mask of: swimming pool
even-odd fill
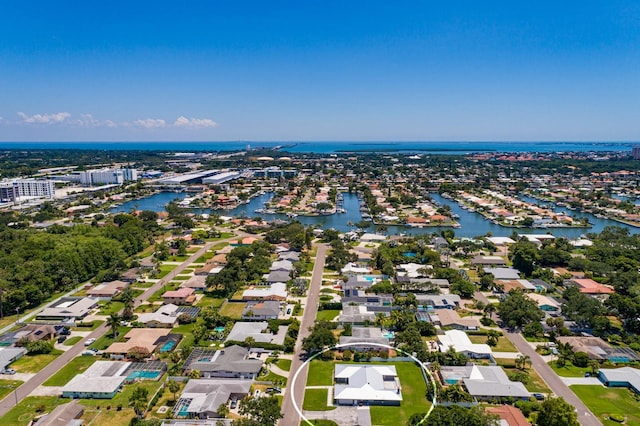
[[[176,342],[172,340],[167,342],[160,348],[160,352],[162,353],[171,351],[175,346],[176,344]]]
[[[132,381],[136,379],[150,379],[154,380],[158,378],[161,374],[161,372],[159,371],[155,371],[135,370],[137,371],[133,371],[127,376],[127,380]]]

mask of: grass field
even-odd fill
[[[205,295],[196,305],[196,306],[201,307],[212,306],[215,308],[220,308],[224,302],[226,300],[222,298],[218,298],[210,297]]]
[[[29,425],[31,421],[35,416],[49,412],[58,405],[71,401],[70,400],[57,397],[45,396],[25,397],[20,403],[0,418],[0,424],[4,425],[19,426],[24,426]]]
[[[518,352],[514,345],[504,336],[500,336],[498,339],[498,343],[496,347],[492,347],[492,350],[496,352]],[[487,336],[468,335],[472,343],[476,343],[485,344],[487,340]]]
[[[150,381],[146,381],[132,385],[128,385],[111,400],[88,399],[79,400],[87,409],[82,417],[87,424],[98,425],[128,425],[130,421],[135,415],[133,409],[128,406],[128,400],[135,387],[142,387],[149,390],[149,400],[151,400],[155,392],[161,384],[160,382]],[[118,405],[122,405],[122,411],[117,411]]]
[[[283,370],[288,371],[290,371],[292,360],[288,359],[279,359],[276,364],[277,366]]]
[[[392,407],[372,406],[370,409],[371,413],[371,417],[376,425],[390,425],[390,426],[407,424],[408,420],[413,414],[427,411],[431,404],[425,398],[426,384],[419,367],[412,363],[395,363],[396,368],[402,388],[402,393],[403,399],[401,405],[396,407]]]
[[[98,358],[91,356],[78,356],[70,361],[70,362],[42,384],[45,386],[64,386],[76,375],[83,372],[91,366]]]
[[[53,349],[51,353],[47,354],[33,355],[28,354],[19,359],[11,364],[11,368],[12,368],[19,372],[24,373],[37,373],[61,354],[64,352],[56,349]]]
[[[104,335],[96,340],[90,347],[100,350],[104,350],[108,348],[114,341],[120,341],[124,341],[124,336],[133,328],[131,327],[118,326],[118,333],[116,340],[113,339],[113,336],[110,330]]]
[[[63,343],[66,346],[72,346],[74,345],[81,340],[82,340],[83,337],[81,336],[74,336],[65,340]]]
[[[106,303],[100,306],[100,315],[107,315],[114,314],[118,312],[124,308],[124,303],[117,301],[107,301]]]
[[[335,406],[327,406],[328,389],[307,389],[305,392],[303,406],[303,410],[320,411],[325,411],[332,410],[336,408]]]
[[[558,367],[555,361],[553,361],[548,363],[551,368],[561,377],[584,377],[586,372],[591,373],[591,367],[577,367],[573,365],[570,361],[567,361],[566,365],[562,367]]]
[[[637,426],[640,425],[640,398],[627,388],[607,388],[597,385],[575,385],[570,387],[571,389],[599,419],[606,426],[621,424],[608,419],[610,414],[616,414],[625,416],[626,420],[624,424]]]
[[[338,424],[330,420],[320,419],[316,419],[314,420],[310,420],[311,424],[315,426],[338,426]],[[300,423],[300,426],[308,426],[308,423],[304,421]]]
[[[227,316],[234,319],[241,319],[242,314],[245,304],[243,303],[232,303],[226,302],[221,305],[220,311],[220,315]]]
[[[339,310],[320,310],[322,311],[318,311],[316,318],[318,321],[322,320],[333,321],[337,315],[341,314]]]
[[[324,361],[315,360],[310,363],[307,381],[307,386],[331,386],[333,379],[334,362]]]
[[[17,388],[25,382],[18,380],[0,380],[0,400],[4,398],[4,397],[12,392]]]

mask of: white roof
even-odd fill
[[[371,233],[364,233],[360,238],[361,241],[383,241],[387,239],[388,237],[384,235],[375,234]]]
[[[443,351],[447,351],[452,346],[456,352],[466,352],[478,354],[491,354],[492,352],[491,348],[486,344],[473,344],[465,332],[458,330],[449,330],[445,331],[445,335],[439,335],[438,338],[443,349]]]
[[[397,374],[395,366],[391,365],[366,365],[344,364],[337,364],[335,367],[335,379],[348,379],[348,384],[336,384],[334,390],[334,398],[338,400],[402,401],[402,396],[397,378]],[[393,380],[388,380],[391,378],[396,378]]]
[[[173,325],[177,320],[177,315],[175,315],[176,311],[180,308],[174,304],[168,304],[162,306],[156,311],[152,313],[143,313],[138,315],[137,321],[141,323],[145,324],[149,322],[155,321],[160,323]]]
[[[632,386],[637,390],[640,390],[640,370],[636,368],[628,367],[623,367],[616,369],[599,369],[600,373],[606,381],[611,382],[618,382],[627,383]]]
[[[286,283],[272,283],[269,287],[265,288],[256,288],[243,291],[243,297],[262,298],[274,296],[278,296],[284,298],[286,298],[288,294],[286,288]]]
[[[114,392],[119,388],[126,378],[123,374],[130,365],[130,362],[112,361],[97,361],[84,372],[77,375],[62,388],[62,392],[67,392],[88,393],[92,392],[109,393]]]
[[[259,322],[236,322],[234,325],[227,338],[228,341],[237,341],[242,342],[248,337],[252,337],[257,342],[271,343],[275,335],[269,333],[262,333],[263,330],[267,329],[268,323],[264,320]]]
[[[510,280],[515,280],[519,279],[519,272],[517,269],[502,267],[484,267],[484,273],[490,273],[494,275],[495,279]]]
[[[524,237],[525,238],[529,241],[534,242],[540,242],[544,240],[549,240],[554,239],[556,238],[552,235],[548,234],[519,234],[520,238]]]
[[[527,293],[526,296],[535,302],[536,302],[539,307],[545,305],[554,307],[558,309],[561,307],[561,304],[553,299],[550,298],[544,295],[539,294],[535,293]]]
[[[537,290],[536,286],[534,285],[529,281],[525,279],[518,279],[517,282],[522,285],[525,289],[529,290],[533,290],[533,291]]]
[[[515,244],[514,240],[508,237],[489,237],[486,239],[496,245],[500,245]]]
[[[480,366],[474,365],[471,372],[470,377],[463,380],[468,392],[473,396],[486,397],[505,397],[528,398],[530,393],[521,382],[512,382],[501,367],[497,366]]]
[[[591,240],[585,239],[576,239],[578,240],[570,241],[570,244],[576,247],[580,247],[591,246],[593,245],[593,242]]]
[[[359,267],[354,263],[348,263],[342,268],[341,272],[344,274],[349,272],[358,274],[367,273],[371,272],[371,269],[367,267]]]

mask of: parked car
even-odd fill
[[[231,409],[235,409],[237,406],[237,398],[234,397],[231,402],[230,407]]]
[[[16,372],[15,370],[10,368],[6,368],[0,372],[2,374],[11,375],[16,374]]]
[[[290,315],[292,311],[291,307],[290,309],[289,307],[286,312],[286,315]]]
[[[545,398],[544,394],[540,393],[533,393],[532,396],[537,400],[544,400]]]
[[[67,336],[65,335],[60,335],[57,340],[58,343],[63,343],[67,338]]]
[[[63,328],[60,332],[59,334],[61,335],[65,335],[67,336],[71,334],[71,333],[70,329],[66,328]]]
[[[277,387],[270,387],[266,389],[266,393],[273,394],[277,394],[281,393],[281,388]]]
[[[261,393],[262,392],[258,389],[256,389],[254,393],[254,398],[256,398],[260,397]]]
[[[96,352],[90,350],[86,350],[81,353],[82,356],[95,356],[96,354]]]
[[[96,341],[96,338],[92,338],[88,339],[88,340],[84,342],[84,346],[88,346],[92,344]]]

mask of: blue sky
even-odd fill
[[[640,133],[640,3],[619,1],[452,1],[448,2],[330,1],[160,1],[53,1],[4,2],[0,9],[0,141],[230,140],[283,141],[343,140],[465,140],[548,140],[639,141]]]

